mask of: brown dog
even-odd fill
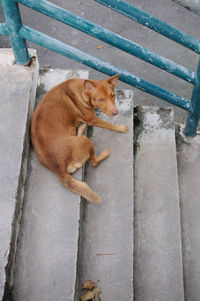
[[[114,131],[123,132],[128,132],[128,127],[124,125],[118,125],[107,122],[100,119],[95,115],[94,108],[99,108],[110,117],[118,114],[115,104],[115,97],[114,88],[120,76],[116,75],[106,80],[95,80],[73,79],[68,80],[52,88],[44,97],[36,109],[33,116],[31,126],[31,137],[34,148],[38,158],[41,163],[56,174],[63,185],[71,191],[81,195],[86,199],[93,202],[100,202],[99,196],[94,192],[90,188],[86,183],[75,180],[70,174],[74,172],[84,164],[89,158],[93,166],[97,166],[101,161],[108,157],[110,153],[109,149],[103,150],[99,156],[95,156],[95,151],[92,142],[83,134],[87,124],[109,129]]]

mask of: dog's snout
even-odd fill
[[[118,110],[114,110],[112,113],[113,117],[114,116],[118,114]]]

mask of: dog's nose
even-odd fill
[[[113,117],[114,116],[118,114],[118,110],[114,110],[112,113]]]

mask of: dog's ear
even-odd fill
[[[117,75],[115,75],[107,79],[106,81],[111,85],[112,89],[114,89],[116,85],[119,78],[119,77],[118,73]]]
[[[95,90],[96,86],[94,82],[89,80],[85,80],[83,85],[86,93],[89,94],[90,94]]]

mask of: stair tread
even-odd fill
[[[200,274],[200,263],[199,259],[200,249],[200,201],[200,142],[200,136],[198,135],[194,138],[181,137],[178,141],[178,149],[177,154],[179,170],[179,180],[180,196],[182,224],[183,257],[184,274],[185,292],[188,301],[199,300]]]
[[[57,300],[62,301],[71,301],[74,299],[76,279],[78,245],[79,231],[80,205],[80,196],[73,193],[62,186],[55,175],[46,168],[40,164],[36,157],[35,153],[32,148],[29,155],[28,174],[26,183],[24,205],[19,240],[15,272],[13,291],[13,297],[15,301],[33,301],[37,300],[48,301],[53,301]],[[43,93],[37,97],[40,99],[42,95],[54,85],[71,77],[88,77],[88,71],[70,72],[66,70],[50,69],[45,73],[41,71],[40,80],[40,87],[39,92]],[[82,168],[74,176],[77,180],[82,180]]]
[[[129,90],[122,90],[117,93],[117,97],[119,102],[119,115],[111,120],[104,118],[115,123],[125,124],[129,126],[129,131],[126,133],[119,133],[95,127],[93,129],[91,140],[94,144],[97,155],[103,150],[107,148],[111,149],[111,156],[94,168],[89,163],[86,168],[85,180],[95,192],[100,195],[102,202],[98,204],[84,203],[81,236],[80,254],[79,263],[79,289],[84,281],[90,279],[96,282],[99,280],[98,285],[102,291],[102,300],[108,301],[113,300],[133,300],[133,107],[133,92]]]
[[[73,300],[76,278],[76,270],[78,246],[79,224],[80,196],[73,194],[61,185],[56,176],[40,164],[37,159],[33,150],[31,150],[29,166],[28,167],[31,171],[27,182],[23,213],[18,249],[15,274],[14,293],[15,300],[25,301],[26,300],[32,301],[39,300],[48,301],[61,300]],[[81,180],[81,169],[76,176],[77,180]]]
[[[6,278],[7,280],[6,290],[10,288],[12,281],[13,268],[16,251],[16,243],[19,226],[19,221],[21,214],[21,209],[23,201],[23,189],[26,175],[26,171],[28,152],[28,143],[24,145],[28,138],[28,133],[27,128],[29,124],[31,111],[34,105],[38,70],[38,63],[36,59],[35,64],[28,69],[25,67],[14,64],[14,57],[11,49],[0,49],[0,118],[1,122],[0,131],[1,142],[0,155],[0,162],[1,166],[0,179],[0,230],[0,301],[4,293]],[[36,55],[35,51],[31,50],[34,55]],[[7,271],[6,276],[5,267]]]
[[[184,300],[182,259],[179,197],[176,154],[175,135],[173,116],[173,110],[168,108],[148,107],[141,107],[136,110],[139,121],[140,122],[136,130],[137,149],[135,159],[135,266],[134,270],[135,276],[135,300],[152,301]]]

